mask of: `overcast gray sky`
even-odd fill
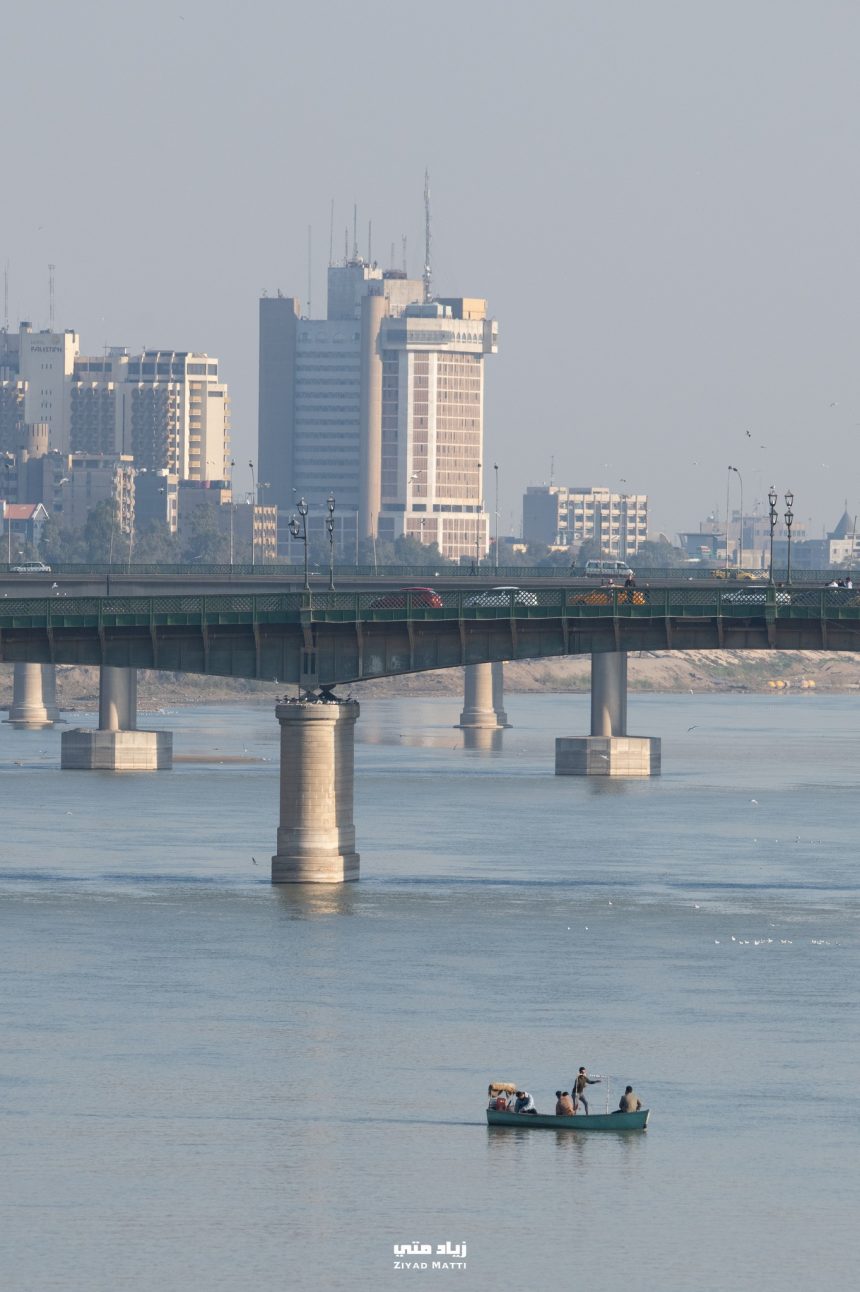
[[[0,261],[10,263],[10,321],[48,325],[48,263],[56,264],[57,323],[79,330],[86,351],[108,344],[202,349],[218,356],[232,392],[236,462],[256,456],[257,300],[262,288],[307,296],[307,226],[314,226],[313,307],[323,311],[331,198],[335,198],[335,256],[358,203],[361,250],[372,218],[374,256],[384,261],[405,232],[411,272],[420,273],[423,249],[423,173],[431,171],[435,284],[441,293],[486,296],[500,324],[500,354],[487,365],[486,461],[499,461],[504,529],[519,521],[521,487],[548,480],[553,455],[557,483],[603,483],[651,494],[653,524],[672,533],[725,504],[728,464],[742,470],[746,510],[771,484],[795,490],[797,519],[817,533],[860,505],[856,479],[860,400],[857,357],[858,124],[860,7],[852,0],[575,0],[316,3],[161,1],[46,3],[6,5],[0,28],[5,135]]]

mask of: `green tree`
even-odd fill
[[[171,533],[167,525],[156,520],[149,520],[135,534],[133,553],[133,562],[143,564],[175,564],[181,561],[180,545],[177,536]]]
[[[104,500],[89,511],[83,533],[87,561],[92,564],[122,563],[128,559],[128,536],[121,531],[116,520],[114,505],[110,500]]]
[[[663,539],[656,541],[647,541],[641,544],[631,563],[636,569],[667,568],[673,568],[685,564],[685,557],[683,551]]]
[[[198,562],[202,564],[216,564],[229,562],[229,536],[222,532],[214,507],[207,505],[199,505],[193,511],[189,528],[189,534],[182,547],[182,560],[190,562]]]

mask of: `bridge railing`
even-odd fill
[[[98,596],[72,597],[56,591],[52,597],[0,598],[0,630],[36,627],[104,627],[246,623],[330,623],[565,619],[744,618],[773,619],[860,618],[860,590],[837,588],[798,589],[680,585],[672,587],[626,589],[570,587],[502,590],[422,589],[383,592],[271,592],[203,595],[178,593],[148,597]]]

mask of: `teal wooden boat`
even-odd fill
[[[486,1112],[488,1126],[524,1129],[551,1129],[561,1131],[598,1131],[611,1132],[644,1131],[647,1125],[650,1109],[642,1109],[635,1112],[617,1112],[605,1114],[578,1114],[571,1116],[559,1116],[548,1114],[534,1114],[499,1111],[488,1108]]]

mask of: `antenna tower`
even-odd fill
[[[55,322],[55,264],[48,264],[49,276],[49,328],[53,333]]]
[[[401,234],[402,254],[402,267],[405,275],[407,272],[407,238],[406,234]]]
[[[424,300],[426,304],[431,298],[432,277],[431,272],[431,228],[429,171],[425,170],[424,200],[425,212],[425,259],[423,275],[424,291]]]
[[[330,218],[330,231],[329,254],[329,258],[328,262],[329,268],[332,267],[333,261],[333,245],[334,223],[334,198],[331,199]]]
[[[372,220],[368,222],[368,265],[372,264]]]
[[[308,251],[307,255],[308,291],[308,318],[312,318],[312,227],[309,223],[308,228]]]
[[[8,332],[9,324],[9,262],[7,258],[4,269],[4,331]]]
[[[358,249],[357,232],[357,202],[354,206],[353,233],[353,260],[358,260],[359,253]]]

